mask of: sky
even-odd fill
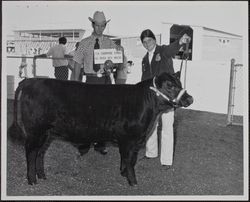
[[[104,12],[107,19],[111,19],[106,30],[110,34],[122,36],[139,36],[142,30],[149,28],[155,33],[161,33],[161,23],[166,22],[185,25],[194,25],[207,27],[241,35],[246,35],[248,27],[248,2],[246,1],[184,1],[132,1],[88,1],[13,1],[11,2],[3,1],[3,23],[2,28],[9,35],[13,29],[29,29],[49,27],[81,28],[91,30],[91,24],[87,17],[93,17],[93,13],[97,10]]]

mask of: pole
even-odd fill
[[[185,60],[185,66],[184,79],[184,89],[186,89],[186,81],[187,67],[187,57]]]
[[[235,59],[231,59],[231,63],[230,76],[229,91],[228,104],[227,121],[227,125],[232,125],[232,109],[233,111],[232,107],[233,109],[232,101],[233,91],[232,93],[233,89],[234,77],[234,73]]]
[[[189,55],[189,43],[186,43],[186,47],[185,54],[183,55],[187,56],[185,58],[185,65],[184,80],[184,89],[186,89],[186,78],[187,74],[186,76],[187,72],[187,63]]]
[[[36,77],[36,61],[37,60],[33,59],[32,71],[33,77]]]

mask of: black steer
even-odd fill
[[[12,140],[22,140],[25,146],[27,165],[27,178],[29,184],[37,184],[36,176],[45,179],[44,166],[44,155],[46,150],[53,139],[56,138],[70,142],[77,147],[99,141],[115,141],[118,145],[121,158],[120,171],[122,176],[126,176],[130,185],[137,184],[134,168],[136,162],[139,149],[145,142],[160,114],[174,107],[187,107],[193,102],[193,98],[182,89],[181,83],[177,75],[171,75],[164,73],[159,76],[149,80],[144,81],[134,85],[99,85],[87,84],[75,81],[64,81],[52,79],[46,79],[36,78],[26,79],[20,82],[15,94],[14,111],[14,122],[8,131],[9,135]]]

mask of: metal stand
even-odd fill
[[[244,66],[241,64],[235,64],[235,59],[231,59],[231,66],[230,75],[229,92],[228,104],[227,121],[227,125],[243,125],[239,123],[235,123],[233,119],[234,114],[234,110],[235,102],[234,100],[236,87],[236,74],[237,70],[236,67],[239,66]]]

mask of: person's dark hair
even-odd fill
[[[59,44],[64,44],[64,46],[67,42],[67,41],[66,37],[60,37],[59,40]]]
[[[143,31],[142,32],[140,36],[141,42],[143,42],[143,40],[145,37],[149,37],[154,39],[155,41],[156,39],[156,38],[154,34],[150,29],[147,29]]]

